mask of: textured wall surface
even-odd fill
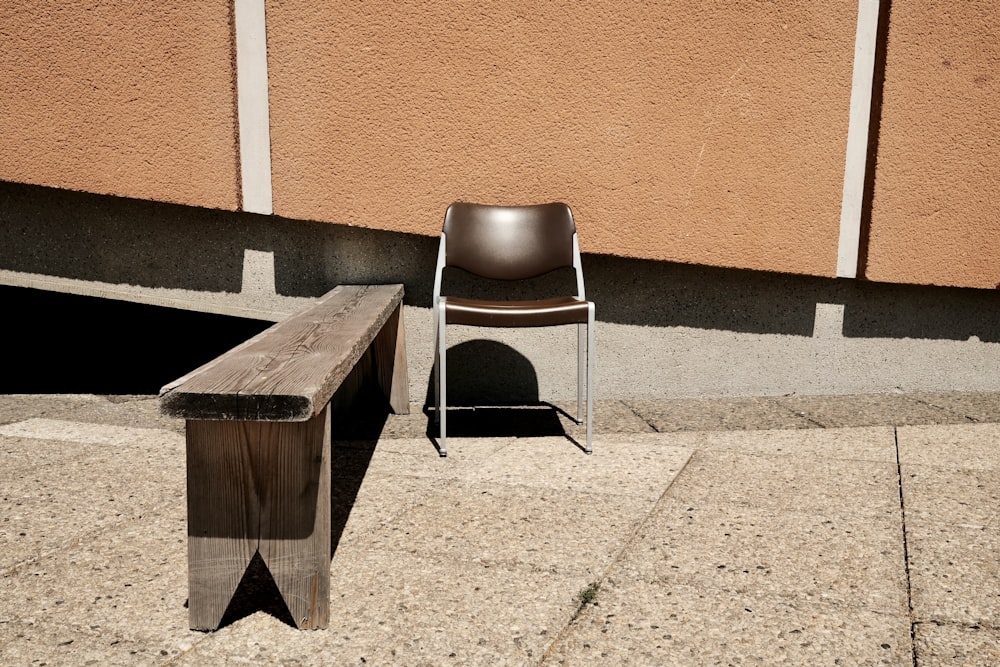
[[[445,207],[455,199],[513,204],[562,199],[575,208],[584,252],[830,276],[835,272],[856,15],[855,3],[683,2],[548,2],[525,0],[483,4],[438,0],[385,3],[322,3],[296,0],[267,3],[275,214],[437,236]]]
[[[676,2],[524,0],[479,5],[451,0],[406,0],[383,4],[260,0],[266,3],[274,212],[283,217],[437,236],[446,204],[457,199],[511,204],[560,199],[574,206],[584,252],[703,265],[828,276],[835,274],[857,4],[850,2]],[[43,1],[4,3],[0,15],[0,180],[229,210],[240,207],[232,6],[227,0],[183,4]],[[862,243],[864,277],[874,281],[988,288],[1000,286],[1000,142],[999,98],[1000,37],[993,0],[954,3],[914,0],[891,5],[870,228]]]
[[[227,0],[186,3],[155,3],[37,0],[33,2],[2,3],[0,11],[0,179],[131,197],[233,209],[239,204],[230,10]]]
[[[888,38],[883,105],[866,277],[878,281],[990,288],[1000,287],[1000,196],[996,190],[1000,177],[1000,31],[995,0],[970,0],[962,3],[915,0],[893,3]]]

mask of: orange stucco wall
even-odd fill
[[[866,277],[878,281],[1000,288],[1000,106],[1000,31],[995,0],[969,0],[962,2],[910,0],[893,3],[888,38],[884,96],[873,201]]]
[[[450,0],[367,3],[286,0],[267,2],[274,210],[278,215],[437,235],[446,204],[457,199],[508,204],[560,199],[574,207],[584,251],[695,263],[824,275],[835,273],[857,5],[853,2],[701,2],[650,3],[615,0],[593,2],[514,0],[504,3],[461,3]]]
[[[446,204],[457,199],[511,204],[560,199],[573,205],[586,252],[710,265],[832,276],[836,266],[857,6],[856,2],[677,2],[526,0],[480,4],[445,0],[408,0],[380,3],[263,0],[266,10],[274,212],[280,216],[437,236]],[[231,210],[241,206],[232,2],[154,3],[38,0],[0,5],[0,179]],[[912,0],[892,3],[870,228],[862,240],[863,276],[878,281],[993,288],[1000,285],[1000,114],[1000,43],[994,0]]]
[[[230,2],[223,0],[177,3],[34,0],[30,2],[4,2],[0,12],[0,179],[131,197],[230,209],[238,206],[238,172],[234,99]]]

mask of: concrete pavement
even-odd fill
[[[334,448],[334,534],[330,628],[299,632],[263,611],[238,618],[214,634],[188,631],[183,422],[159,416],[156,397],[0,396],[0,665],[84,664],[555,665],[602,664],[665,665],[1000,665],[1000,395],[950,393],[711,400],[600,402],[592,457],[573,446],[582,430],[552,409],[479,410],[458,413],[450,423],[449,458],[440,459],[426,436],[426,416],[390,417],[376,433],[341,432]]]

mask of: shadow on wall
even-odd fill
[[[241,290],[244,250],[249,249],[274,253],[276,291],[290,296],[317,296],[339,283],[405,283],[407,304],[429,307],[438,240],[430,237],[121,198],[28,185],[0,182],[0,269],[119,284],[233,292]],[[686,327],[751,333],[813,336],[816,303],[844,304],[844,335],[850,337],[1000,340],[1000,295],[996,291],[883,284],[669,263],[598,255],[583,256],[589,298],[596,302],[599,321],[658,327]],[[535,296],[554,281],[560,291],[574,287],[569,271],[519,288],[518,295]],[[453,273],[446,278],[457,292],[488,294],[493,286]]]
[[[0,269],[109,283],[233,293],[241,291],[244,255],[247,249],[274,253],[276,291],[290,296],[317,296],[338,284],[376,282],[410,282],[411,277],[433,269],[435,240],[426,237],[370,231],[356,228],[78,192],[0,181]],[[421,264],[430,256],[430,269]]]
[[[843,336],[851,338],[903,338],[965,340],[975,337],[985,342],[1000,342],[1000,291],[881,283],[674,264],[598,256],[584,256],[584,266],[590,297],[597,302],[598,320],[656,326],[679,326],[764,334],[813,335],[816,303],[844,305]]]

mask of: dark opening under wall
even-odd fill
[[[167,308],[121,301],[16,287],[0,286],[0,298],[6,312],[1,325],[4,363],[0,379],[0,394],[28,393],[156,394],[162,386],[176,379],[270,326],[270,322]]]

